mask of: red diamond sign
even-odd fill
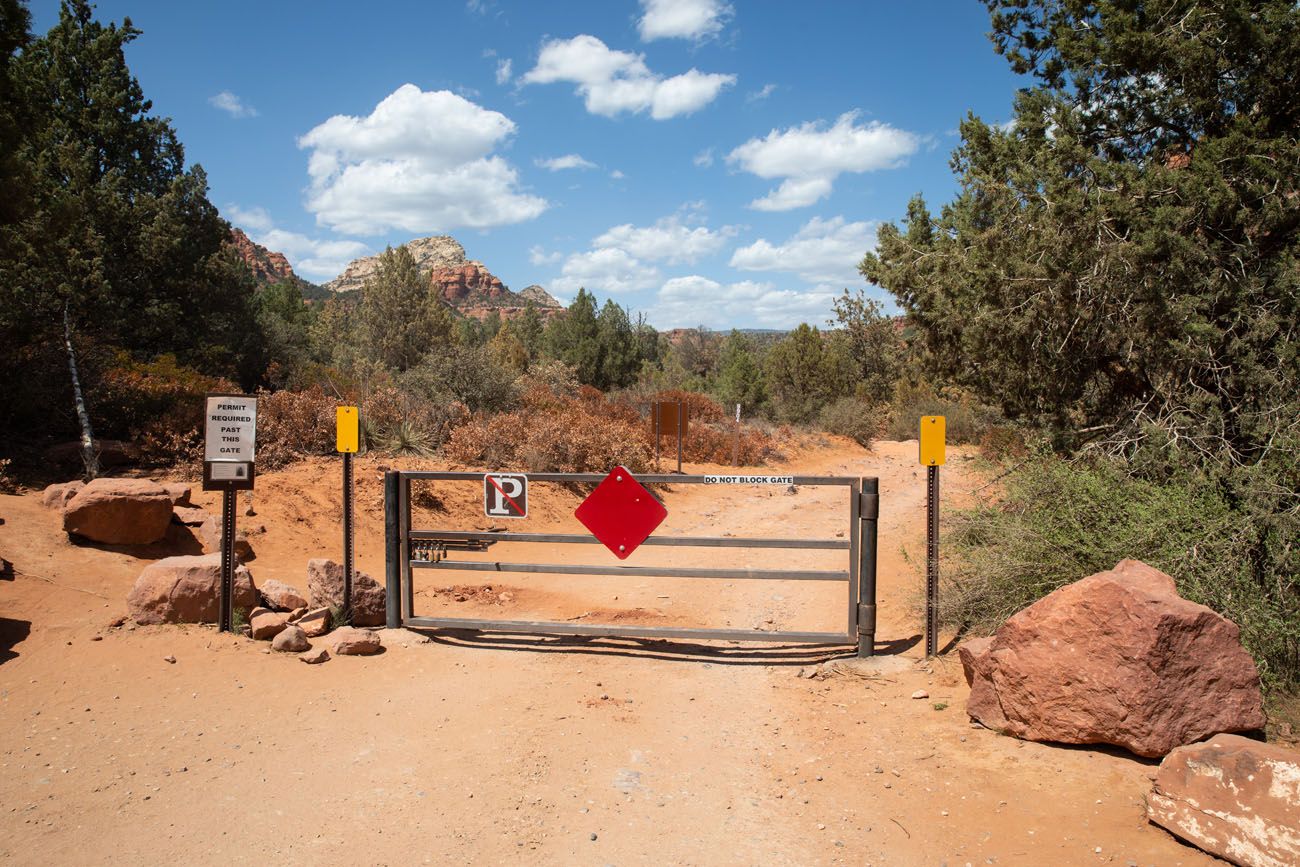
[[[575,515],[589,531],[619,559],[626,559],[659,525],[668,516],[665,507],[622,466],[616,466],[575,511]]]

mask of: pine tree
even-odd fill
[[[457,342],[453,339],[454,325],[450,311],[430,286],[407,247],[403,245],[396,248],[389,247],[379,257],[374,274],[363,284],[359,315],[362,356],[398,373],[414,367],[430,352],[442,350]]]
[[[551,356],[575,368],[579,381],[587,385],[595,385],[601,378],[601,350],[595,297],[581,287],[576,297],[563,314],[553,319],[546,329],[546,343]]]

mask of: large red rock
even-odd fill
[[[987,727],[1028,740],[1118,745],[1147,758],[1162,756],[1174,748],[1222,732],[1262,729],[1265,722],[1257,668],[1240,643],[1238,627],[1208,608],[1178,597],[1173,578],[1143,563],[1126,559],[1113,568],[1061,588],[1011,617],[992,638],[965,643],[959,650],[971,692],[966,709],[971,717]]]
[[[220,553],[222,522],[219,516],[208,515],[201,524],[195,526],[193,532],[200,544],[205,554]],[[236,526],[233,550],[237,559],[247,562],[255,559],[256,555],[244,532]]]
[[[270,609],[284,611],[293,611],[300,608],[305,608],[307,604],[298,589],[272,578],[262,585],[261,590],[262,597]]]
[[[307,585],[310,607],[342,608],[343,594],[343,565],[323,557],[309,560],[307,571]],[[365,573],[356,571],[352,583],[352,613],[351,624],[355,626],[383,626],[386,621],[386,589]]]
[[[63,527],[66,532],[106,544],[150,544],[161,540],[165,535],[172,516],[172,500],[166,489],[151,480],[135,479],[100,478],[87,483],[63,508]]]
[[[180,556],[163,559],[148,566],[141,573],[127,599],[128,612],[138,624],[217,622],[221,581],[221,561],[219,553],[199,556]],[[234,608],[249,610],[257,606],[259,597],[250,572],[242,565],[237,565],[234,576]]]
[[[47,508],[61,510],[65,507],[68,502],[76,496],[84,486],[84,482],[78,480],[62,483],[58,483],[47,486],[42,493],[42,505]]]
[[[1147,818],[1187,841],[1225,860],[1250,867],[1290,867],[1300,864],[1300,753],[1233,735],[1221,734],[1204,743],[1174,749],[1162,762],[1147,800]]]

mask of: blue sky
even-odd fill
[[[949,164],[958,122],[969,110],[991,122],[1006,122],[1019,81],[987,41],[988,15],[979,0],[747,2],[720,0],[616,0],[552,3],[479,0],[436,2],[199,2],[105,0],[96,5],[100,21],[130,19],[144,33],[128,50],[128,62],[158,114],[172,118],[189,162],[205,167],[212,201],[253,239],[285,254],[302,277],[328,281],[351,259],[417,237],[448,233],[514,290],[536,282],[567,302],[581,286],[643,314],[657,327],[792,327],[802,321],[824,325],[832,299],[847,287],[889,300],[855,272],[881,221],[898,221],[914,192],[938,206],[956,190]],[[34,0],[32,29],[41,34],[57,20],[57,2]]]

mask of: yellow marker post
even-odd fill
[[[336,411],[336,450],[343,454],[343,507],[344,539],[344,582],[342,603],[344,620],[350,623],[352,582],[354,571],[354,541],[353,470],[352,460],[359,447],[359,414],[357,406],[339,406]]]
[[[940,466],[946,463],[946,416],[923,416],[920,421],[919,444],[919,459],[922,466]]]
[[[336,451],[343,454],[356,453],[359,449],[359,415],[358,408],[354,406],[338,406],[336,410]]]
[[[919,463],[927,468],[927,559],[926,582],[926,657],[938,655],[939,577],[939,468],[946,461],[946,418],[942,416],[923,416],[920,421],[919,442]]]

